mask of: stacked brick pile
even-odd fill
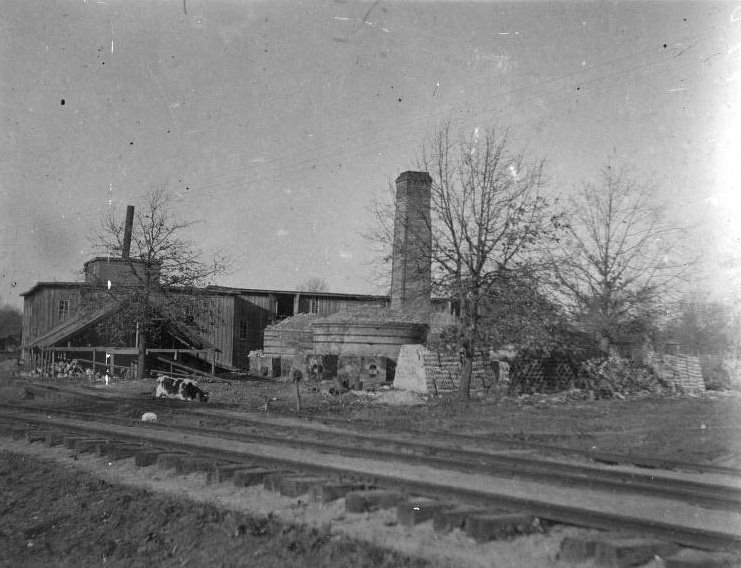
[[[265,351],[277,355],[284,355],[294,351],[299,351],[310,352],[313,348],[313,331],[311,326],[313,322],[319,319],[315,314],[298,314],[272,325],[267,326],[264,332]]]
[[[394,383],[395,388],[433,394],[439,394],[455,392],[459,386],[462,369],[462,364],[458,355],[433,351],[419,345],[407,345],[402,347],[397,365]],[[482,391],[493,382],[493,374],[487,358],[480,354],[474,358],[470,388],[471,392]]]
[[[702,376],[699,358],[695,356],[685,355],[666,355],[663,357],[664,367],[663,371],[665,380],[666,380],[674,385],[676,389],[686,392],[705,392],[705,385]]]

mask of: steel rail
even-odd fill
[[[383,447],[365,447],[357,444],[353,437],[347,438],[343,444],[336,439],[344,437],[342,432],[328,432],[332,440],[307,439],[305,433],[293,427],[274,427],[287,430],[289,437],[263,433],[227,432],[219,429],[157,423],[151,427],[203,435],[210,435],[237,441],[278,444],[296,448],[312,448],[322,452],[394,462],[400,462],[497,476],[556,482],[564,485],[632,492],[656,497],[660,496],[711,508],[741,511],[741,488],[683,479],[670,478],[642,473],[610,470],[592,466],[540,459],[533,457],[511,456],[466,449],[456,449],[425,444],[372,439],[373,443],[381,443]],[[83,412],[78,410],[38,408],[38,411],[87,420],[101,420],[122,425],[140,424],[136,419]],[[11,405],[0,405],[0,408],[18,408]]]
[[[424,438],[444,437],[458,444],[468,444],[498,446],[502,449],[528,449],[542,453],[578,457],[594,463],[602,463],[606,465],[629,465],[649,469],[686,471],[741,477],[741,469],[711,464],[702,464],[631,454],[621,454],[599,451],[583,450],[534,442],[520,441],[494,434],[485,436],[436,431],[423,431],[411,429],[405,432]],[[81,390],[71,391],[57,386],[33,384],[32,387],[59,393],[68,393],[102,401],[123,401],[141,403],[142,398],[117,396],[113,397],[98,393],[88,393]],[[188,414],[215,418],[219,412],[233,412],[238,410],[224,406],[211,409],[189,408]],[[366,432],[346,431],[346,435],[353,435],[359,438],[379,438],[388,443],[394,440],[386,433],[376,434]],[[307,420],[304,429],[312,429],[312,422],[323,424],[336,423],[348,427],[347,421],[323,416],[315,420]],[[225,419],[264,426],[264,422],[246,417],[229,416]],[[152,399],[150,403],[155,404],[165,402]]]
[[[275,443],[298,448],[311,447],[320,451],[352,456],[438,467],[498,476],[539,480],[545,479],[567,485],[577,485],[596,489],[605,488],[683,500],[690,503],[718,509],[741,510],[741,488],[689,480],[676,479],[644,473],[619,471],[578,464],[539,459],[535,457],[505,455],[470,449],[457,449],[425,443],[408,442],[385,438],[361,436],[362,441],[382,444],[381,448],[358,445],[357,435],[340,432],[315,431],[316,434],[330,434],[332,441],[307,438],[306,432],[296,427],[270,424],[271,433],[228,432],[218,429],[158,423],[152,426],[158,428],[172,428],[197,434],[206,434],[232,440]],[[137,424],[138,420],[71,409],[36,408],[35,410],[86,420],[101,420],[126,425]],[[274,430],[286,430],[287,436],[276,435]],[[0,404],[0,408],[18,408],[11,405]],[[30,411],[34,407],[24,406]],[[338,442],[342,437],[346,443]]]
[[[68,431],[155,446],[171,450],[174,448],[215,459],[236,463],[268,463],[273,466],[295,468],[305,471],[327,475],[350,477],[376,484],[398,487],[410,493],[441,497],[447,500],[452,499],[481,506],[504,508],[530,513],[541,518],[559,522],[608,530],[619,530],[652,535],[684,545],[703,549],[741,551],[741,535],[737,534],[683,525],[678,522],[633,517],[629,515],[569,504],[548,502],[546,498],[516,496],[505,491],[479,490],[447,482],[406,476],[389,471],[388,467],[378,463],[372,472],[362,465],[369,460],[357,460],[362,464],[351,467],[346,463],[337,464],[327,459],[327,454],[314,454],[312,460],[305,457],[306,451],[286,456],[278,455],[278,446],[250,444],[238,449],[219,447],[220,439],[201,435],[174,439],[175,433],[132,427],[121,430],[108,423],[81,423],[43,417],[17,414],[5,418],[46,424]],[[355,458],[337,459],[346,462]],[[467,473],[460,476],[471,477]]]
[[[658,458],[642,455],[586,450],[535,442],[515,440],[508,436],[497,433],[490,433],[483,435],[477,435],[434,431],[433,434],[442,434],[461,443],[486,443],[490,442],[515,448],[530,449],[547,453],[556,453],[581,457],[593,462],[603,463],[609,465],[632,465],[643,468],[688,471],[692,471],[700,473],[708,473],[741,477],[741,469],[732,467],[712,464],[701,464],[664,458]],[[323,416],[318,419],[323,423],[347,423],[337,418]],[[407,429],[409,433],[421,436],[428,436],[430,432],[412,429]]]

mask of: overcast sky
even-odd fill
[[[178,196],[177,214],[198,221],[191,236],[206,250],[220,248],[238,261],[224,285],[291,290],[308,277],[323,277],[336,292],[383,293],[373,283],[372,254],[359,232],[369,221],[368,202],[402,171],[413,168],[415,151],[444,118],[464,133],[493,124],[510,126],[517,144],[546,159],[552,190],[565,195],[578,181],[595,177],[608,157],[627,165],[676,206],[679,215],[704,223],[706,246],[723,255],[741,246],[741,190],[739,186],[741,77],[741,3],[681,2],[399,2],[195,0],[0,0],[0,161],[0,301],[21,305],[18,295],[38,281],[79,280],[82,263],[94,255],[85,236],[95,227],[101,207],[134,204],[153,186],[165,185]]]

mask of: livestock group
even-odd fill
[[[202,402],[208,402],[208,393],[199,388],[195,380],[184,378],[175,378],[164,375],[157,378],[157,382],[155,396],[157,398],[163,398],[190,401],[198,399]]]

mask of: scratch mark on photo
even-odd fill
[[[160,83],[156,77],[152,72],[148,65],[145,64],[144,67],[152,79],[158,89],[162,95],[164,99],[174,127],[176,123],[174,114],[172,110],[171,104],[165,92]]]

